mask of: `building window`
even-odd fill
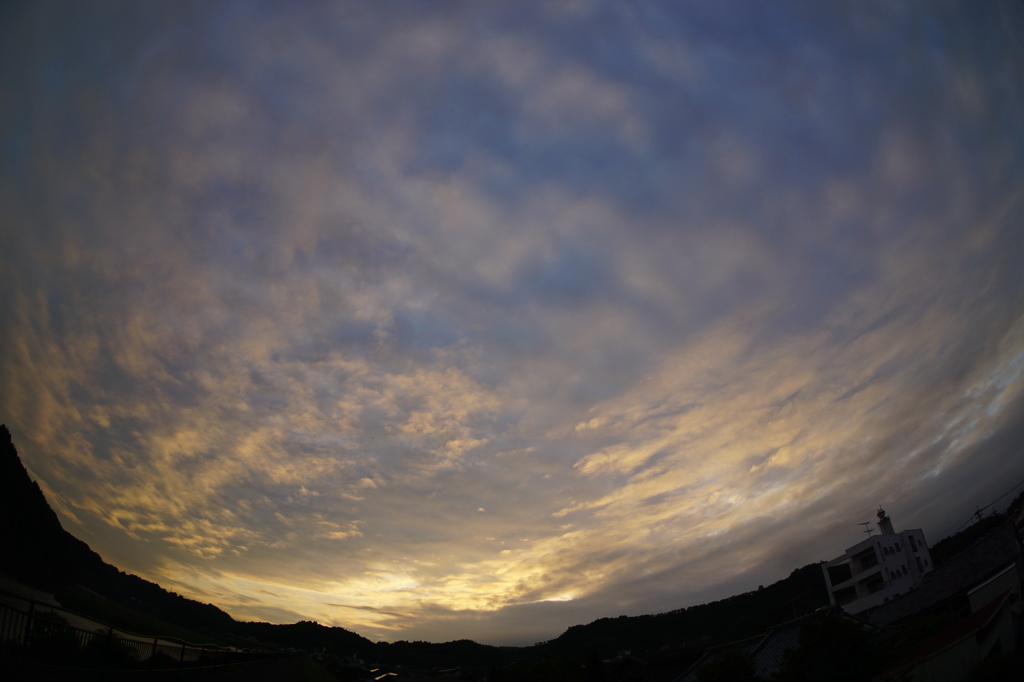
[[[844,605],[856,600],[857,597],[855,588],[851,586],[847,588],[842,589],[835,592],[835,597],[837,605]]]
[[[830,581],[834,585],[836,585],[851,579],[852,575],[849,563],[844,563],[835,566],[831,566],[827,569]]]
[[[866,584],[866,587],[869,594],[873,594],[884,589],[885,587],[885,583],[880,574],[876,574],[869,579]]]
[[[878,564],[878,556],[872,548],[858,555],[855,559],[859,565],[860,571],[866,570]]]

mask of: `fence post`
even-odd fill
[[[183,664],[186,650],[186,643],[182,641],[182,646],[181,653],[179,659],[179,670],[183,668]]]
[[[155,656],[157,652],[158,646],[158,638],[154,637],[151,653],[149,665],[149,670],[152,671],[155,665]]]
[[[25,651],[26,657],[29,653],[30,637],[34,615],[34,608],[35,602],[30,601],[27,615],[25,623],[25,627],[23,635],[23,647]]]
[[[108,658],[116,649],[117,645],[115,641],[116,637],[112,626],[108,626],[106,637],[106,649]],[[101,653],[92,655],[99,665],[103,665],[104,654]]]

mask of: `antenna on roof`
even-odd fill
[[[875,529],[870,528],[870,522],[862,522],[858,524],[863,526],[866,528],[862,532],[866,533],[870,537],[874,530]]]

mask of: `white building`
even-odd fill
[[[891,520],[881,508],[877,514],[880,534],[872,536],[847,549],[843,555],[822,565],[831,604],[840,606],[849,614],[860,613],[914,589],[920,585],[922,575],[932,570],[931,557],[921,528],[895,533]]]

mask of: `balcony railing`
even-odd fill
[[[86,671],[149,671],[194,669],[234,664],[282,656],[277,652],[241,649],[210,644],[194,644],[170,637],[137,634],[114,628],[77,613],[32,600],[4,593],[0,597],[0,668],[29,671],[38,668]]]

